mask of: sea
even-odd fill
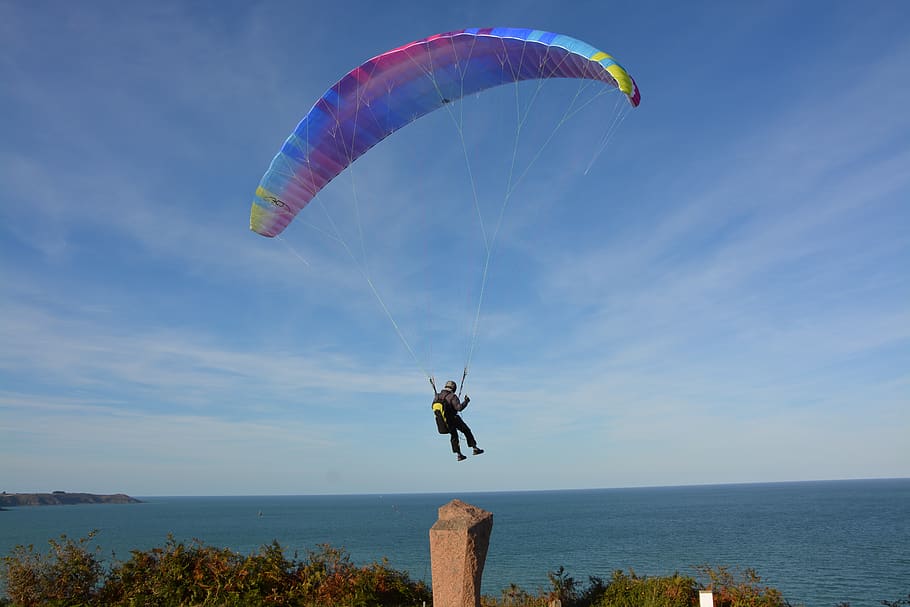
[[[100,558],[108,564],[129,559],[131,551],[163,546],[170,534],[179,541],[197,541],[247,554],[277,540],[289,555],[302,559],[325,543],[344,550],[357,565],[386,559],[388,566],[430,583],[429,530],[437,518],[439,507],[456,498],[493,513],[494,524],[483,577],[482,593],[498,597],[513,584],[529,592],[551,589],[548,574],[562,568],[584,588],[592,575],[608,580],[616,569],[649,576],[679,573],[700,579],[697,565],[725,566],[736,572],[754,568],[765,584],[779,589],[790,604],[821,607],[877,605],[910,597],[910,479],[884,479],[638,488],[466,493],[212,497],[141,497],[141,504],[16,507],[0,512],[0,555],[8,555],[15,545],[33,545],[45,553],[49,540],[64,534],[77,540],[95,529]]]

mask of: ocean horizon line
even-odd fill
[[[558,493],[604,491],[649,490],[724,487],[737,487],[785,485],[868,482],[910,481],[910,477],[851,477],[849,478],[755,481],[740,481],[647,485],[636,485],[600,487],[542,488],[491,490],[481,489],[454,490],[398,491],[340,492],[284,493],[264,493],[208,494],[200,493],[174,494],[162,493],[158,494],[128,493],[128,495],[139,498],[213,498],[274,497],[374,497],[397,496],[468,495],[492,495]]]

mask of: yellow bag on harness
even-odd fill
[[[444,408],[443,404],[438,402],[434,402],[432,407],[436,421],[438,432],[441,434],[449,434],[449,430],[445,419]]]

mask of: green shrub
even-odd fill
[[[33,545],[15,547],[9,556],[2,557],[2,577],[6,586],[6,592],[13,604],[19,607],[35,607],[41,605],[71,605],[88,604],[92,601],[99,586],[102,575],[102,566],[96,556],[97,550],[90,552],[86,546],[98,532],[93,530],[87,537],[75,541],[62,534],[59,540],[49,540],[50,550],[45,554],[38,552]]]
[[[532,595],[514,583],[502,590],[500,600],[490,596],[481,596],[481,607],[547,607],[548,601],[546,596],[536,595]]]
[[[412,582],[407,574],[390,569],[386,561],[359,567],[354,565],[345,551],[324,545],[301,561],[288,559],[277,542],[264,546],[256,553],[244,556],[227,549],[211,547],[196,539],[188,545],[169,536],[164,546],[145,551],[132,551],[129,560],[114,564],[104,577],[101,563],[84,547],[94,534],[75,543],[65,537],[51,543],[52,550],[46,555],[39,554],[31,547],[18,546],[3,560],[7,594],[15,607],[56,606],[72,605],[124,607],[243,606],[323,606],[370,607],[415,606],[431,601],[431,594],[424,582]]]
[[[638,577],[632,570],[628,575],[616,570],[608,583],[598,577],[589,577],[587,586],[581,585],[562,568],[547,573],[551,587],[549,591],[540,591],[533,596],[514,584],[503,591],[500,601],[490,597],[482,597],[482,607],[548,607],[558,601],[561,607],[694,607],[698,602],[695,580],[678,574],[668,577]]]
[[[613,574],[611,580],[604,588],[602,594],[596,602],[596,607],[689,607],[697,604],[696,580],[675,573],[669,577],[639,577],[631,569],[628,575],[618,569]]]
[[[154,548],[148,551],[132,551],[130,559],[113,567],[100,594],[103,605],[126,605],[138,607],[145,605],[165,606],[196,605],[213,605],[223,598],[230,598],[236,594],[239,572],[243,557],[229,550],[205,546],[201,541],[195,540],[188,546],[169,536],[163,548]]]
[[[761,577],[752,569],[748,568],[741,571],[733,570],[724,566],[713,568],[707,565],[697,566],[698,571],[707,577],[709,581],[705,588],[714,592],[714,601],[715,607],[788,607],[787,603],[779,590],[761,584]]]

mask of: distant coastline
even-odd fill
[[[49,493],[0,493],[0,511],[5,507],[88,504],[118,504],[141,503],[141,501],[124,494],[101,495],[86,493],[71,493],[60,491],[54,491]]]

